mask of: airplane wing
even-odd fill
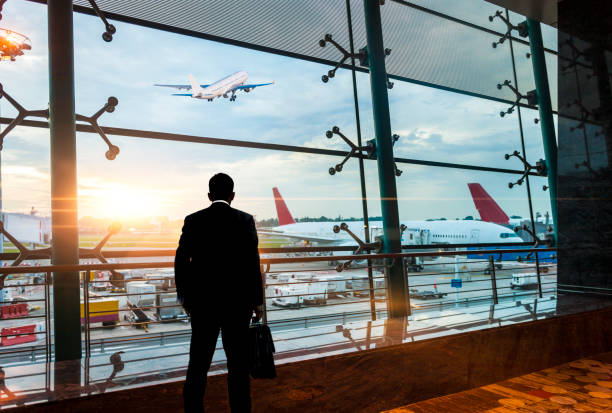
[[[181,90],[191,90],[191,85],[185,84],[154,84],[154,86],[162,87],[175,88]],[[205,88],[209,86],[210,85],[204,84],[203,84],[199,87]]]
[[[322,237],[318,237],[302,234],[287,233],[285,232],[269,230],[257,230],[258,235],[273,236],[294,239],[307,241],[314,242],[338,243],[340,240],[332,238]]]
[[[251,90],[257,87],[275,84],[275,83],[273,80],[272,82],[259,84],[253,84],[241,85],[234,88],[234,90],[242,90],[247,89]]]
[[[174,96],[187,96],[191,97],[193,95],[190,93],[175,93],[171,95]]]

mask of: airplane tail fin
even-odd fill
[[[280,226],[296,223],[291,214],[287,206],[280,193],[276,187],[274,187],[273,192],[277,214],[279,225]]]
[[[194,93],[198,92],[201,88],[197,81],[195,79],[191,73],[189,76],[192,92]]]
[[[482,221],[508,225],[509,223],[509,218],[507,215],[497,203],[485,190],[479,183],[468,183],[468,187],[471,193],[473,201]]]

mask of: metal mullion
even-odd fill
[[[149,131],[111,127],[100,127],[106,134],[111,135],[143,139],[152,139],[216,145],[290,152],[345,157],[346,151],[297,146],[218,138]],[[411,164],[426,166],[433,166],[457,169],[474,170],[489,172],[515,174],[522,175],[525,171],[472,165],[394,157],[394,161],[398,163]],[[26,120],[22,122],[21,126],[48,128],[48,122]],[[91,125],[77,124],[75,129],[79,132],[97,133]],[[371,158],[364,154],[354,154],[355,158],[367,160],[376,160],[375,156]],[[13,118],[0,118],[0,123],[10,123]],[[533,175],[538,175],[534,172],[529,173]]]

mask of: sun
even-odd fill
[[[79,191],[79,195],[81,202],[80,208],[84,214],[110,218],[116,220],[126,220],[156,216],[160,215],[160,205],[162,201],[154,190],[114,183],[105,185],[101,187],[83,189]]]

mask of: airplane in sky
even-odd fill
[[[200,84],[194,79],[193,75],[189,74],[190,84],[155,84],[154,86],[173,88],[180,90],[191,90],[191,93],[174,93],[173,96],[187,96],[198,99],[205,99],[212,102],[214,98],[224,97],[229,98],[231,102],[236,100],[236,92],[240,90],[248,93],[255,88],[274,84],[274,81],[268,83],[252,84],[247,84],[248,74],[246,71],[239,71],[210,84]]]

